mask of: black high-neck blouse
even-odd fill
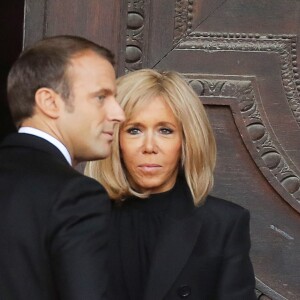
[[[141,300],[144,292],[153,253],[162,224],[164,217],[169,205],[174,188],[169,191],[157,194],[152,194],[149,198],[143,199],[135,197],[128,198],[124,202],[120,203],[113,202],[111,224],[111,237],[109,253],[109,270],[110,274],[109,291],[109,299],[116,300]]]

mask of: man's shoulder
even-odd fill
[[[55,146],[51,143],[44,139],[30,134],[20,133],[15,133],[8,136],[4,139],[0,145],[0,149],[2,160],[7,162],[12,161],[13,164],[16,159],[18,161],[14,163],[21,168],[22,166],[26,168],[29,164],[31,168],[45,168],[45,166],[51,168],[51,166],[58,166],[59,164],[63,164],[69,167],[69,164],[64,156],[60,150]]]
[[[100,185],[99,183],[71,167],[58,149],[54,145],[38,137],[32,136],[28,134],[12,134],[5,139],[1,144],[0,149],[1,155],[0,160],[1,162],[0,173],[3,168],[12,174],[15,180],[30,181],[37,186],[52,185],[56,183],[57,187],[67,184],[68,181],[72,181],[81,182],[82,189],[86,184],[91,185]],[[25,178],[22,174],[26,174]]]

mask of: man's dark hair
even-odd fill
[[[66,101],[70,98],[71,84],[67,75],[67,71],[72,59],[76,54],[89,50],[94,52],[108,61],[113,65],[114,63],[114,56],[109,50],[81,37],[71,36],[56,36],[44,39],[38,42],[29,48],[23,51],[18,59],[13,65],[9,73],[7,87],[8,101],[13,119],[17,126],[25,119],[33,115],[35,103],[35,94],[38,89],[43,87],[50,88],[60,95]]]

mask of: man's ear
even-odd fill
[[[35,104],[36,110],[51,118],[55,119],[59,117],[62,106],[62,100],[60,96],[56,92],[49,88],[43,88],[45,87],[38,89],[35,94]]]

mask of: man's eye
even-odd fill
[[[137,128],[129,128],[125,131],[128,133],[132,135],[136,135],[136,134],[140,133],[140,130]]]
[[[98,100],[103,101],[105,99],[105,95],[101,95],[97,96]]]
[[[170,134],[174,132],[172,129],[163,127],[164,128],[160,128],[160,132],[163,134],[167,134],[166,135]]]

